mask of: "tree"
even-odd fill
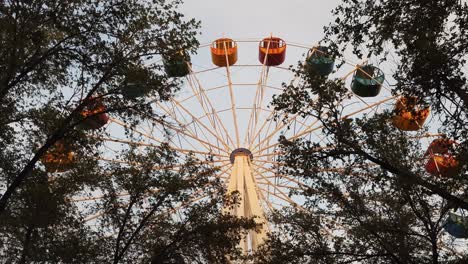
[[[159,125],[165,122],[163,116],[158,116],[151,107],[151,102],[167,100],[178,90],[179,81],[166,75],[161,64],[161,57],[170,58],[181,51],[192,52],[197,46],[196,34],[200,23],[192,19],[187,20],[176,10],[181,1],[69,1],[39,0],[35,1],[1,1],[0,6],[0,165],[0,260],[11,263],[44,262],[88,263],[92,262],[111,263],[158,260],[169,263],[185,247],[190,245],[193,255],[181,254],[184,261],[209,259],[221,256],[236,256],[236,240],[243,228],[253,228],[252,222],[247,219],[236,219],[221,215],[221,194],[223,190],[213,178],[214,169],[207,167],[190,155],[179,157],[166,145],[151,149],[130,147],[119,150],[121,157],[127,159],[125,164],[111,166],[98,161],[103,154],[101,138],[107,135],[102,129],[92,132],[83,129],[89,121],[107,114],[122,120],[131,128],[146,119]],[[68,169],[49,168],[44,159],[49,156],[70,160]],[[129,90],[140,88],[143,94],[139,97],[128,96]],[[176,208],[190,202],[195,203],[192,209]],[[178,211],[185,215],[176,220],[173,213]],[[204,195],[204,199],[192,201],[194,195]],[[128,137],[138,137],[127,128]],[[173,248],[171,243],[188,242]],[[211,236],[206,232],[206,228],[213,228]],[[87,200],[96,201],[86,205]]]
[[[273,235],[258,256],[260,263],[443,263],[465,263],[468,256],[454,254],[449,244],[450,238],[443,230],[448,212],[456,208],[468,209],[467,184],[467,142],[468,122],[466,66],[467,44],[466,38],[468,6],[461,1],[343,1],[334,11],[335,21],[327,27],[324,44],[335,50],[330,54],[337,56],[351,48],[354,54],[360,58],[365,54],[373,60],[379,59],[382,65],[393,56],[394,83],[392,94],[415,98],[415,103],[431,107],[439,132],[459,143],[449,149],[460,163],[455,177],[445,178],[431,175],[424,170],[424,154],[428,148],[417,139],[427,136],[425,128],[414,135],[397,129],[390,121],[400,110],[385,110],[372,115],[347,116],[349,107],[346,103],[352,95],[342,80],[331,80],[311,73],[302,64],[297,67],[296,74],[302,81],[296,85],[287,85],[283,94],[275,98],[273,105],[280,112],[314,117],[318,120],[327,139],[326,143],[300,139],[292,141],[281,139],[283,156],[281,160],[285,165],[280,168],[280,174],[297,176],[308,185],[299,192],[307,198],[303,210],[294,210],[276,218],[285,236]]]
[[[9,184],[0,201],[0,211],[4,210],[8,199],[30,173],[38,160],[55,142],[62,138],[80,122],[80,112],[89,98],[99,96],[103,97],[110,106],[106,111],[133,117],[137,119],[134,111],[123,111],[130,108],[149,110],[143,102],[123,100],[120,96],[124,77],[135,68],[147,68],[155,72],[161,65],[145,66],[145,61],[157,55],[166,54],[182,49],[192,49],[197,43],[194,37],[197,23],[192,20],[187,22],[181,21],[181,14],[172,11],[179,2],[159,1],[155,4],[148,2],[139,3],[119,1],[105,4],[97,2],[83,2],[40,1],[32,3],[11,1],[2,4],[2,21],[4,25],[2,35],[2,82],[0,98],[5,115],[2,119],[2,127],[11,132],[14,126],[17,130],[29,131],[37,127],[32,124],[31,115],[35,112],[56,111],[56,115],[48,127],[48,131],[36,131],[36,134],[42,133],[41,144],[32,159],[26,159],[16,175],[8,180]],[[178,87],[165,76],[153,73],[146,75],[142,82],[152,84],[157,88],[150,92],[161,100],[166,98]],[[48,106],[42,110],[37,106]],[[23,142],[13,142],[17,145]]]

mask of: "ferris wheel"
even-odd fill
[[[378,67],[367,62],[360,63],[344,60],[339,68],[334,67],[338,60],[329,54],[327,48],[319,45],[306,45],[289,42],[277,37],[270,36],[263,39],[237,39],[222,38],[200,47],[197,55],[191,58],[184,51],[164,60],[164,68],[169,77],[183,79],[182,90],[167,102],[154,101],[153,110],[165,118],[165,123],[149,122],[133,127],[114,117],[105,114],[94,118],[86,129],[105,128],[111,136],[99,138],[105,141],[104,147],[114,151],[108,151],[99,159],[103,162],[126,162],[117,158],[114,150],[127,146],[150,147],[165,144],[182,155],[191,153],[203,162],[218,168],[216,176],[223,182],[229,193],[238,192],[241,201],[233,208],[226,208],[225,212],[241,217],[255,217],[255,221],[262,226],[258,232],[251,231],[240,245],[244,251],[255,250],[265,239],[270,227],[267,220],[270,213],[286,206],[301,208],[304,199],[298,195],[293,195],[291,191],[304,189],[307,185],[291,175],[281,175],[276,169],[283,164],[277,158],[282,155],[278,138],[282,136],[289,140],[305,138],[313,142],[326,142],[327,138],[322,133],[322,126],[318,119],[297,114],[286,116],[276,112],[270,105],[273,96],[282,93],[285,83],[294,83],[298,81],[289,66],[300,60],[310,73],[333,78],[341,78],[349,88],[350,97],[346,117],[369,115],[387,109],[400,108],[401,113],[393,119],[393,124],[404,131],[418,130],[430,114],[429,109],[419,108],[416,115],[410,98],[399,98],[391,94],[383,73]],[[135,88],[123,95],[134,98],[144,92]],[[140,139],[129,138],[122,132],[128,128]],[[93,221],[103,213],[88,215],[86,221]],[[76,199],[77,203],[100,198],[89,197],[85,199]],[[98,103],[92,103],[90,111],[103,106]],[[204,198],[193,196],[192,201]],[[324,233],[333,234],[324,227]],[[48,163],[55,163],[52,156]],[[61,160],[72,159],[67,156]]]

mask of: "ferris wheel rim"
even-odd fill
[[[259,181],[259,188],[265,188],[265,186],[271,186],[275,187],[280,194],[274,193],[273,196],[279,196],[277,198],[283,201],[296,207],[301,206],[292,200],[282,191],[292,187],[301,188],[293,186],[285,186],[287,185],[278,186],[282,184],[276,184],[272,183],[268,177],[263,177],[265,172],[259,173],[257,174],[261,175],[258,179],[262,180],[262,182]],[[199,155],[214,155],[219,159],[214,162],[225,162],[229,160],[222,160],[222,158],[228,157],[230,149],[224,151],[218,148],[224,154],[213,152],[207,149],[206,151],[199,151]],[[257,157],[263,157],[266,155],[270,155],[270,153],[266,154],[262,151],[267,150],[273,147],[273,145],[279,145],[276,143],[272,145],[265,146],[262,148],[257,148],[259,144],[250,144],[249,149],[252,149],[252,153],[257,154]],[[190,100],[198,95],[209,92],[213,89],[231,88],[237,86],[237,85],[241,86],[243,84],[237,84],[230,82],[230,84],[217,88],[211,88],[203,89],[203,92],[199,92],[198,94],[194,94],[184,99],[181,99],[180,103],[184,103],[186,100]],[[263,64],[240,64],[226,67],[226,70],[229,71],[229,67],[261,67],[264,69],[268,67]],[[202,73],[214,71],[224,67],[215,67],[199,72],[191,72],[189,76],[197,76]],[[262,201],[264,201],[270,209],[279,207],[277,206],[273,206],[270,202],[268,198],[263,197],[266,192],[260,191],[260,196],[263,196]],[[317,127],[309,128],[301,133],[301,136],[295,135],[292,139],[299,137],[308,133],[310,133],[321,128],[320,126]],[[253,167],[256,170],[265,170],[264,166],[255,163],[262,163],[262,160],[257,160],[253,162]],[[273,114],[274,110],[273,110],[262,107],[255,108],[253,107],[249,107],[245,110],[251,110],[258,109],[261,111],[267,111]],[[228,164],[224,164],[223,167],[225,170],[220,174],[224,175],[233,167]],[[228,108],[222,111],[237,110],[242,110],[242,107],[234,107]],[[302,46],[294,44],[289,44],[287,45],[308,49],[312,48],[314,46],[310,47]],[[201,116],[197,116],[196,119],[208,118],[209,113],[206,113]],[[256,131],[254,130],[255,135],[252,135],[255,139],[257,135],[262,132],[262,128]],[[283,67],[272,67],[270,68],[276,68],[281,70],[285,70],[289,71],[290,69]],[[156,146],[155,144],[140,142],[141,145]],[[176,151],[186,152],[190,152],[190,149],[179,149]],[[384,99],[385,101],[394,99],[397,96],[392,96]],[[135,142],[130,141],[126,142],[121,142],[119,143],[134,144],[139,144]],[[360,64],[352,64],[353,68],[354,67],[350,74],[351,74],[356,70],[355,66]],[[260,85],[265,88],[273,87],[268,85]],[[115,123],[116,119],[111,118],[111,123]],[[265,168],[271,173],[275,173],[269,168]],[[300,186],[300,181],[296,181],[296,185]],[[218,110],[213,113],[219,114],[221,110]],[[244,41],[247,42],[255,42],[254,40]],[[230,145],[229,141],[223,143]],[[270,134],[275,136],[275,131]],[[291,180],[293,177],[286,176]],[[281,88],[275,87],[278,91]],[[350,114],[345,117],[351,116],[354,114]],[[242,40],[237,42],[243,43]],[[187,122],[182,124],[187,125]],[[164,141],[159,141],[160,144]],[[92,218],[90,221],[97,218]],[[359,99],[361,97],[355,96]],[[381,104],[374,104],[379,106]],[[209,130],[207,127],[206,129],[208,132]],[[277,128],[275,130],[282,130]],[[276,153],[271,155],[277,155]],[[149,138],[151,140],[155,139]],[[263,124],[260,125],[263,127]],[[239,145],[239,141],[237,144]]]

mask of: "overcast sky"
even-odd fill
[[[193,17],[202,21],[202,30],[203,34],[200,38],[201,43],[209,42],[224,35],[239,39],[252,38],[260,38],[267,36],[271,33],[289,41],[304,43],[315,43],[320,40],[323,34],[323,26],[327,25],[332,19],[331,14],[331,10],[338,4],[338,0],[317,1],[311,0],[290,0],[286,1],[276,0],[238,0],[234,1],[218,0],[186,0],[181,10],[189,17]]]

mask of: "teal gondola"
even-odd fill
[[[458,215],[454,213],[449,213],[449,216],[446,221],[444,225],[444,228],[447,233],[456,238],[468,238],[468,218]]]
[[[322,76],[328,76],[333,70],[335,61],[333,57],[329,55],[328,48],[323,46],[318,46],[308,51],[307,56],[306,64],[306,68],[309,74],[313,76],[317,75]]]
[[[361,97],[373,97],[377,96],[380,92],[383,83],[385,79],[384,73],[378,68],[372,65],[366,65],[362,66],[358,66],[356,70],[351,84],[351,88],[353,92],[357,95]]]

